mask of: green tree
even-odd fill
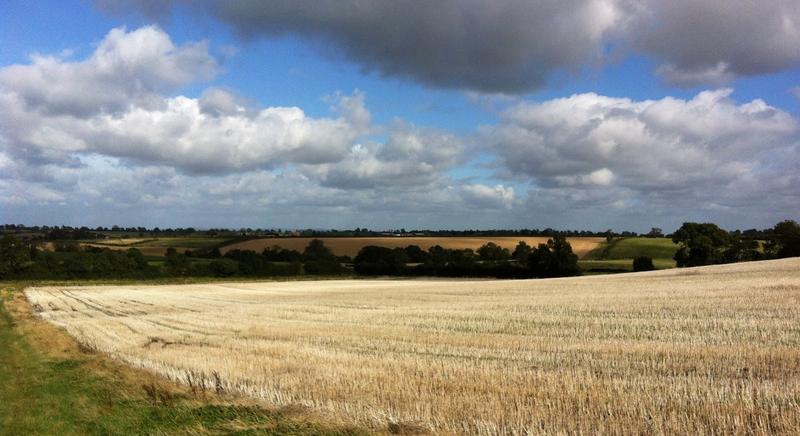
[[[396,275],[401,273],[409,259],[405,249],[400,248],[390,249],[385,247],[373,246],[365,246],[359,252],[354,261],[354,268],[357,273],[367,275]]]
[[[752,239],[733,238],[727,249],[723,253],[723,257],[726,262],[740,262],[757,260],[763,258],[763,254],[759,250],[759,242]]]
[[[327,247],[325,245],[323,241],[319,239],[314,239],[309,242],[307,247],[305,248],[303,253],[305,260],[314,261],[329,261],[335,259],[335,256],[331,250]]]
[[[227,258],[222,258],[220,259],[216,259],[210,262],[209,267],[210,271],[217,277],[228,277],[233,275],[238,272],[238,267],[237,262],[231,259]]]
[[[651,257],[644,256],[640,256],[633,259],[633,271],[637,272],[640,271],[651,271],[655,269],[653,262]]]
[[[479,248],[477,251],[480,259],[484,261],[500,261],[509,259],[510,255],[508,250],[492,242],[488,242]]]
[[[437,265],[444,265],[448,263],[451,259],[450,250],[445,249],[439,245],[431,246],[428,251],[430,256],[430,260],[432,264]]]
[[[137,269],[142,270],[148,269],[149,265],[146,259],[139,249],[133,248],[129,248],[126,253],[126,256],[133,261]]]
[[[578,257],[572,250],[571,246],[564,236],[559,235],[549,239],[547,244],[541,244],[535,249],[531,253],[528,259],[528,265],[532,274],[537,277],[553,277],[572,276],[581,274],[578,265]]]
[[[29,261],[31,252],[30,248],[21,243],[18,239],[11,235],[5,235],[0,240],[0,278],[5,278],[21,272]]]
[[[776,224],[770,233],[766,246],[767,252],[773,256],[781,258],[786,257],[793,257],[800,256],[800,224],[792,220],[787,220]]]
[[[190,265],[188,258],[183,254],[177,252],[175,248],[169,247],[166,252],[165,259],[165,267],[167,272],[172,275],[184,275],[188,272]]]
[[[306,273],[318,275],[336,275],[341,274],[345,271],[340,262],[329,248],[325,246],[323,241],[319,239],[312,239],[304,251],[303,256],[305,260],[304,269]]]
[[[674,257],[678,267],[688,267],[721,263],[725,261],[724,250],[733,242],[730,234],[713,223],[696,223],[686,222],[673,234],[672,239],[674,243],[679,244],[679,248]]]
[[[409,262],[414,263],[422,263],[426,262],[429,258],[429,254],[420,247],[416,245],[408,245],[404,250]]]
[[[519,241],[512,254],[512,258],[520,262],[524,262],[527,261],[528,257],[534,249],[524,241]]]

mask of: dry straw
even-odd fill
[[[659,434],[796,434],[800,429],[800,258],[694,269],[597,277],[520,281],[349,281],[28,289],[27,296],[43,318],[66,329],[82,343],[118,359],[200,388],[243,394],[277,405],[302,404],[363,424],[383,427],[388,423],[421,425],[435,432],[487,434],[594,433]]]

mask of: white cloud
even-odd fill
[[[603,168],[578,176],[555,176],[555,179],[559,185],[564,186],[609,186],[612,182],[614,178],[614,173],[607,168]]]
[[[273,167],[289,163],[314,163],[335,162],[343,159],[354,139],[369,130],[370,116],[364,105],[363,93],[337,97],[335,103],[341,116],[337,118],[311,118],[298,107],[276,107],[256,108],[231,91],[215,88],[207,89],[199,99],[182,96],[166,97],[159,92],[175,89],[194,80],[206,78],[215,73],[216,65],[203,42],[177,47],[163,31],[151,26],[130,31],[115,29],[108,33],[88,60],[74,61],[52,57],[35,57],[30,65],[14,65],[0,68],[0,105],[7,109],[0,113],[0,130],[10,145],[7,152],[30,161],[64,162],[76,154],[96,153],[156,164],[166,164],[191,172],[221,172]]]
[[[112,29],[103,39],[88,59],[81,61],[72,61],[54,56],[34,55],[29,65],[15,65],[4,67],[0,71],[0,88],[13,90],[18,99],[15,103],[24,104],[28,111],[41,111],[53,116],[66,115],[86,117],[101,113],[115,113],[126,110],[130,105],[141,106],[159,105],[161,99],[157,93],[171,91],[196,80],[205,80],[216,74],[218,68],[215,60],[208,52],[208,43],[201,42],[176,46],[165,32],[153,25],[128,32],[125,28]]]
[[[307,170],[321,180],[324,185],[349,189],[370,189],[382,186],[415,186],[428,185],[442,178],[443,172],[462,162],[464,155],[464,146],[461,140],[453,135],[433,129],[422,129],[397,120],[389,129],[388,137],[384,143],[368,142],[354,145],[345,159],[340,162],[321,165]]]
[[[499,125],[483,127],[481,136],[497,153],[500,167],[513,176],[530,180],[538,189],[559,190],[577,195],[597,196],[598,201],[608,201],[598,192],[615,192],[618,197],[632,196],[640,201],[674,200],[678,198],[732,203],[745,196],[758,203],[757,195],[764,195],[773,180],[788,177],[787,169],[773,168],[775,155],[795,148],[800,140],[800,125],[792,116],[759,100],[739,105],[730,98],[731,89],[701,92],[688,101],[669,97],[659,100],[636,101],[590,94],[583,94],[537,103],[522,103],[507,110]],[[742,189],[741,184],[754,184],[752,188]],[[584,201],[576,196],[567,201]]]
[[[490,208],[495,207],[501,207],[509,209],[515,204],[515,192],[513,187],[506,186],[499,184],[492,186],[481,184],[468,184],[461,187],[462,196],[466,201],[466,203],[473,206]]]
[[[180,96],[163,99],[157,108],[131,107],[127,111],[115,114],[99,114],[87,119],[68,116],[52,116],[44,112],[26,112],[21,105],[0,116],[0,124],[10,140],[18,145],[19,149],[52,160],[62,160],[73,153],[95,153],[132,159],[144,162],[168,164],[192,172],[213,172],[236,171],[259,167],[268,167],[289,163],[321,163],[341,160],[345,156],[348,146],[361,131],[341,118],[311,118],[297,107],[271,107],[253,111],[236,110],[232,113],[221,113],[218,103],[213,114],[208,113],[209,105],[207,101]],[[0,102],[12,108],[16,99],[14,94],[0,94]]]
[[[231,91],[219,88],[207,88],[202,94],[198,100],[198,104],[202,113],[216,116],[242,114],[247,112],[249,105],[245,98],[241,97]]]
[[[254,225],[269,222],[284,226],[456,227],[465,226],[585,227],[574,216],[601,217],[613,208],[616,217],[648,213],[682,220],[695,210],[730,216],[786,217],[796,212],[800,197],[800,144],[797,119],[759,99],[741,105],[732,100],[730,89],[703,92],[688,100],[669,98],[642,101],[585,94],[537,103],[519,102],[502,114],[497,125],[482,127],[468,149],[465,138],[437,129],[420,127],[398,120],[385,126],[374,124],[363,93],[337,94],[330,98],[331,116],[313,117],[298,107],[261,107],[230,89],[208,88],[197,99],[181,95],[182,86],[213,76],[217,66],[204,43],[177,46],[155,26],[132,31],[112,30],[86,60],[39,56],[29,64],[0,67],[0,206],[0,218],[31,217],[75,224],[216,225]],[[499,178],[461,179],[475,175],[462,166],[474,155],[496,157],[495,168],[514,183]]]
[[[55,207],[68,200],[81,199],[83,204],[63,206],[75,213],[80,206],[92,214],[129,214],[138,209],[195,210],[207,203],[209,214],[220,214],[222,208],[236,207],[254,217],[260,209],[283,208],[287,216],[303,210],[369,211],[390,214],[412,204],[424,211],[423,202],[438,197],[444,209],[463,200],[447,194],[451,180],[443,173],[463,161],[464,144],[457,136],[429,128],[419,128],[398,119],[387,127],[374,125],[361,91],[349,95],[338,93],[328,99],[333,115],[329,117],[310,117],[299,107],[260,107],[231,89],[207,88],[199,98],[169,95],[191,81],[207,77],[217,66],[202,43],[177,47],[159,28],[147,27],[129,32],[122,29],[112,30],[86,60],[40,57],[28,64],[0,68],[0,129],[0,204],[14,204],[15,210],[47,203]],[[85,93],[98,81],[103,92]]]

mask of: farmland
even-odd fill
[[[672,259],[679,246],[670,239],[665,238],[631,237],[633,238],[619,238],[601,246],[596,250],[585,257],[590,258],[595,258],[611,260],[627,259],[631,259],[638,256],[646,256],[655,259]]]
[[[679,246],[670,239],[666,238],[632,237],[628,238],[618,238],[608,243],[604,242],[582,256],[579,264],[584,271],[615,271],[619,272],[632,270],[632,259],[639,256],[644,256],[652,258],[656,269],[675,268],[675,262],[673,258]]]
[[[493,242],[512,251],[520,240],[532,246],[547,242],[548,237],[508,237],[500,236],[472,237],[321,237],[276,237],[252,239],[238,242],[229,237],[188,236],[186,237],[118,238],[82,241],[82,245],[121,250],[135,248],[148,256],[163,256],[169,246],[175,248],[180,252],[190,249],[219,247],[223,254],[233,249],[260,251],[274,246],[302,252],[312,239],[321,239],[336,255],[354,257],[362,247],[369,245],[375,245],[390,248],[400,248],[415,244],[426,250],[435,244],[450,249],[476,249],[489,242]],[[576,254],[583,256],[604,243],[604,238],[596,237],[574,237],[568,238]]]
[[[0,400],[0,435],[54,435],[181,434],[245,434],[292,435],[307,434],[341,436],[354,436],[368,433],[356,428],[321,422],[299,408],[267,408],[253,404],[252,400],[223,397],[207,391],[195,392],[183,385],[165,380],[158,375],[113,361],[100,354],[87,352],[62,331],[34,316],[19,289],[22,285],[5,282],[0,284]]]
[[[488,242],[492,242],[502,247],[513,251],[520,240],[534,247],[541,243],[546,243],[549,238],[545,237],[384,237],[330,238],[322,237],[323,242],[337,255],[355,256],[363,246],[373,245],[391,248],[401,248],[410,245],[417,245],[424,249],[437,245],[450,249],[477,249]],[[225,246],[221,249],[223,253],[233,249],[261,251],[265,248],[277,246],[287,249],[302,251],[313,238],[295,237],[293,238],[268,238],[256,239]],[[596,248],[605,239],[597,237],[574,237],[568,239],[575,253],[581,256]]]
[[[437,432],[489,434],[502,433],[670,433],[677,434],[796,433],[800,419],[800,258],[623,275],[523,281],[377,280],[153,286],[37,287],[25,291],[40,317],[63,328],[83,344],[119,360],[193,386],[249,396],[271,405],[302,405],[378,429],[390,423],[417,426]]]
[[[186,236],[184,237],[164,237],[142,238],[117,238],[82,241],[81,245],[85,246],[115,249],[120,250],[126,250],[130,248],[135,248],[139,250],[147,256],[163,256],[168,247],[172,247],[182,252],[188,249],[193,249],[211,247],[222,245],[231,240],[231,238],[198,236]]]

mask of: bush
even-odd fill
[[[633,263],[633,271],[637,272],[640,271],[650,271],[655,270],[655,268],[651,257],[641,256],[634,258]]]
[[[346,269],[336,260],[319,260],[317,261],[308,261],[302,266],[306,274],[313,275],[340,275],[345,273]]]
[[[213,260],[209,265],[209,268],[212,273],[213,274],[218,277],[228,277],[233,275],[238,272],[238,267],[237,262],[227,258]]]

